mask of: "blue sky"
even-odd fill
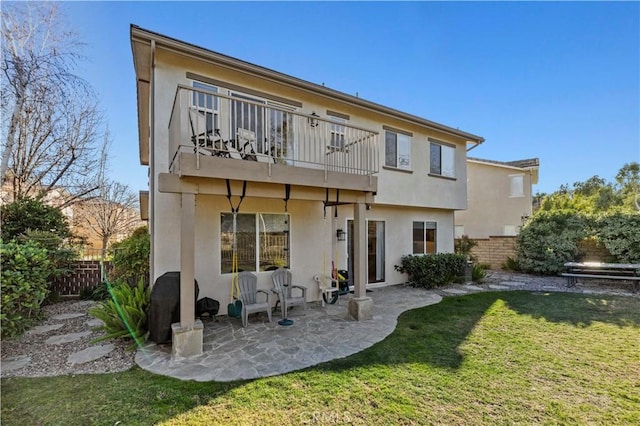
[[[573,183],[597,175],[612,181],[619,168],[629,161],[640,161],[640,2],[548,2],[524,3],[468,2],[347,3],[271,2],[69,2],[62,5],[68,21],[87,45],[85,53],[89,60],[77,70],[96,90],[113,138],[111,176],[137,190],[147,188],[147,171],[138,160],[135,81],[128,27],[132,23],[153,31],[339,90],[484,137],[487,141],[469,154],[476,157],[505,161],[536,157],[541,158],[540,181],[533,191],[552,192],[564,183]]]

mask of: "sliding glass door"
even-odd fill
[[[369,220],[367,224],[367,274],[368,284],[381,282],[385,282],[385,222]],[[348,220],[348,262],[349,276],[353,278],[353,272],[354,266],[353,262],[354,258],[354,249],[353,238],[354,232],[353,220]]]

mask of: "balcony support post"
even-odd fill
[[[194,281],[195,259],[195,193],[181,193],[180,256],[180,322],[172,324],[172,357],[176,358],[193,356],[202,354],[203,340],[203,326],[200,320],[195,321],[195,285]]]
[[[366,296],[367,272],[367,237],[366,214],[366,204],[362,203],[354,203],[354,233],[353,237],[354,249],[354,275],[353,280],[355,297],[349,299],[348,313],[356,320],[366,320],[372,318],[373,304],[372,299]]]

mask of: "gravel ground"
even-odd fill
[[[38,326],[56,326],[62,324],[62,327],[40,334],[33,333],[33,329],[18,338],[2,340],[0,359],[3,365],[9,365],[12,360],[29,357],[30,361],[26,366],[6,371],[3,366],[2,377],[20,376],[25,377],[36,377],[81,374],[109,373],[127,370],[134,365],[135,351],[125,351],[129,343],[118,340],[112,340],[96,343],[90,343],[95,339],[104,335],[104,331],[92,331],[92,327],[88,322],[97,320],[86,313],[88,309],[97,302],[71,300],[43,307],[47,318]],[[68,357],[72,354],[92,346],[101,345],[110,343],[114,345],[114,349],[106,355],[94,361],[74,364],[68,361]],[[46,340],[53,336],[84,332],[88,334],[79,340],[60,344],[46,344]],[[63,314],[83,314],[75,318],[65,319],[54,319],[55,316]]]

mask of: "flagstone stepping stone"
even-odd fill
[[[30,356],[24,355],[19,355],[19,356],[8,358],[2,361],[0,364],[2,372],[6,372],[19,369],[24,367],[28,365],[31,360]]]
[[[505,281],[501,282],[502,285],[513,286],[524,286],[525,284],[524,282],[512,281]]]
[[[50,317],[54,320],[64,320],[76,318],[83,316],[85,316],[85,314],[83,313],[71,313],[67,314],[61,314]]]
[[[51,331],[56,330],[63,327],[65,325],[63,324],[51,324],[53,325],[48,325],[38,326],[34,327],[26,332],[25,334],[29,335],[36,334],[36,335],[45,334]]]
[[[81,364],[93,361],[103,357],[115,349],[115,346],[112,344],[105,344],[107,345],[92,346],[80,351],[73,353],[69,355],[67,361],[71,364]]]
[[[92,334],[92,331],[86,331],[84,332],[72,333],[61,335],[53,336],[47,339],[44,343],[54,345],[67,343],[77,341]]]
[[[96,327],[103,326],[104,324],[104,322],[102,320],[95,318],[88,321],[87,320],[87,325],[90,327]]]
[[[498,290],[507,290],[511,288],[509,286],[494,284],[489,285],[490,290],[491,289]]]
[[[481,291],[484,290],[482,287],[480,287],[473,285],[465,285],[465,288],[471,290]]]
[[[443,289],[442,291],[446,293],[451,294],[458,295],[467,294],[467,291],[462,290],[453,288],[449,289]]]

